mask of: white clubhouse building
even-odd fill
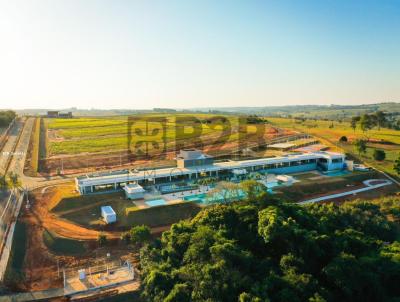
[[[163,183],[167,183],[176,180],[185,180],[207,176],[217,177],[249,172],[263,170],[269,173],[282,174],[288,174],[314,170],[318,169],[324,171],[340,170],[345,168],[345,155],[340,153],[326,152],[321,152],[296,154],[278,157],[262,158],[249,160],[214,162],[213,158],[197,150],[182,150],[177,157],[177,167],[146,170],[123,170],[91,174],[80,176],[75,179],[76,185],[76,189],[82,194],[87,194],[107,190],[116,190],[123,189],[126,185],[135,183],[141,185]]]

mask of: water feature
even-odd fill
[[[154,199],[156,200],[151,200],[145,201],[146,204],[151,207],[156,206],[167,205],[167,202],[163,199]]]

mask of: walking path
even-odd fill
[[[393,184],[393,182],[389,180],[385,179],[369,179],[371,180],[362,181],[365,186],[365,187],[359,189],[348,191],[343,192],[335,194],[322,196],[317,198],[315,198],[300,202],[299,204],[306,204],[324,201],[341,197],[352,195],[363,192],[377,189],[381,187]],[[372,184],[376,182],[379,182],[376,184]]]

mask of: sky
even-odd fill
[[[0,0],[0,108],[96,108],[105,109],[124,108],[128,109],[257,106],[312,104],[361,104],[400,100],[400,1],[378,0],[291,0],[246,0],[167,0],[128,0]]]

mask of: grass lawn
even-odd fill
[[[73,256],[80,255],[84,254],[87,250],[85,246],[85,243],[81,241],[64,238],[57,236],[49,231],[45,230],[43,233],[43,239],[45,244],[51,252],[58,255],[62,255]]]
[[[140,225],[144,224],[153,227],[167,225],[185,219],[193,217],[201,208],[193,203],[186,203],[148,208],[138,210],[132,201],[126,200],[122,192],[115,193],[76,196],[63,198],[51,211],[63,218],[71,221],[83,226],[98,229],[111,228],[119,230],[124,230],[136,225]],[[117,214],[117,223],[107,227],[102,220],[100,206],[110,205]]]
[[[132,212],[129,212],[127,219],[129,224],[134,226],[137,225],[146,225],[152,227],[167,225],[177,222],[181,220],[193,218],[201,209],[201,207],[194,203],[189,202],[180,203],[171,205],[153,207]]]
[[[121,150],[126,150],[128,142],[128,116],[120,116],[118,117],[90,118],[58,119],[45,119],[46,126],[53,135],[50,135],[48,142],[48,155],[69,154],[78,154],[84,152],[100,152],[106,149],[114,151]],[[140,118],[146,118],[159,117],[166,118],[166,138],[167,144],[174,142],[176,137],[176,118],[185,118],[195,116],[190,114],[170,114],[166,115],[158,114],[149,114],[144,116],[140,114]],[[204,123],[198,123],[202,129],[202,136],[212,135],[217,137],[223,135],[223,131],[222,127]],[[151,122],[139,121],[134,124],[134,129],[138,128],[145,132],[146,126],[150,132],[156,128],[160,128],[160,123],[156,122]],[[217,116],[210,114],[196,114],[195,117],[200,120],[209,119]],[[193,136],[192,129],[185,132],[185,138],[190,140]],[[133,135],[136,132],[131,132],[132,140],[142,140],[141,136]],[[233,117],[227,119],[234,125]],[[160,134],[155,138],[162,140],[162,135]]]
[[[302,181],[305,180],[312,178],[320,176],[316,173],[307,172],[307,173],[296,174],[292,176],[296,179]]]
[[[56,206],[51,209],[51,211],[57,214],[62,214],[66,212],[80,210],[83,208],[87,208],[89,209],[93,207],[99,208],[100,206],[107,205],[112,205],[117,214],[124,212],[126,207],[130,207],[133,206],[132,202],[126,200],[123,192],[116,192],[114,193],[97,194],[87,195],[80,195],[70,196],[62,198]]]
[[[107,225],[101,220],[100,209],[98,206],[89,209],[79,210],[62,215],[61,217],[83,226],[95,229],[106,230],[110,229],[123,231],[129,229],[133,226],[140,225],[146,225],[150,227],[154,227],[168,225],[184,219],[192,218],[200,211],[200,207],[191,203],[182,203],[173,205],[161,206],[148,208],[135,211],[130,211],[128,215],[124,211],[119,212],[115,210],[117,214],[117,222],[111,225]],[[113,207],[112,203],[108,203]]]
[[[22,268],[24,263],[27,236],[27,232],[25,223],[17,221],[15,226],[13,242],[11,249],[10,258],[7,267],[5,275],[5,283],[17,283],[25,278],[25,276]]]
[[[296,202],[301,201],[315,195],[320,194],[324,195],[337,190],[344,190],[349,189],[348,185],[353,186],[362,185],[362,181],[369,179],[378,178],[382,176],[376,172],[355,172],[344,176],[326,177],[316,180],[308,179],[304,179],[300,182],[296,183],[289,187],[280,187],[275,190],[277,196],[281,197],[289,201]]]

